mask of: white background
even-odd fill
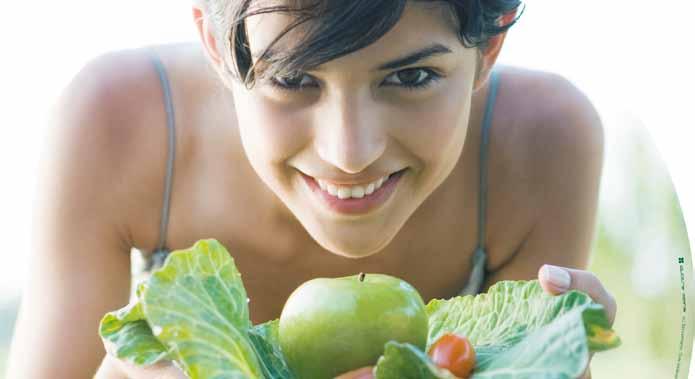
[[[529,0],[525,14],[508,36],[499,62],[558,72],[569,78],[589,96],[598,108],[633,115],[646,125],[669,169],[683,209],[692,247],[695,243],[695,148],[693,139],[695,126],[695,61],[693,51],[695,33],[689,26],[695,7],[692,1],[631,1],[563,0],[543,1]],[[0,115],[4,131],[0,140],[0,235],[4,244],[0,269],[0,302],[18,295],[24,283],[28,250],[31,239],[31,211],[38,157],[48,124],[47,111],[64,85],[88,59],[110,50],[196,38],[187,1],[155,0],[129,0],[111,1],[64,0],[60,1],[15,1],[5,4],[0,28]],[[695,378],[695,368],[691,367],[690,378]]]

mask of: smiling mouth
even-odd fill
[[[314,178],[303,173],[301,175],[314,200],[318,200],[316,203],[334,212],[345,215],[358,215],[363,216],[379,209],[390,199],[400,184],[401,179],[408,170],[404,169],[379,179],[374,183],[370,183],[366,186],[336,186],[324,183],[324,188],[321,188],[320,180]]]
[[[402,169],[373,181],[368,183],[357,185],[342,185],[329,182],[309,176],[307,177],[312,179],[321,190],[327,194],[342,200],[347,199],[359,199],[371,196],[379,191],[385,183],[396,175],[402,174],[407,169]]]

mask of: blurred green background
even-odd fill
[[[674,378],[678,360],[682,312],[681,307],[681,282],[678,257],[684,257],[684,265],[688,307],[694,307],[692,262],[682,214],[667,171],[652,142],[638,121],[628,115],[604,112],[602,116],[606,129],[605,158],[596,235],[590,270],[596,274],[616,298],[619,309],[614,327],[624,343],[617,349],[595,355],[591,365],[593,378]],[[19,300],[13,299],[0,304],[0,378],[4,378],[6,359]],[[687,378],[695,321],[695,312],[689,311],[690,316],[686,323],[679,378]]]
[[[618,310],[614,328],[621,337],[623,344],[617,349],[595,355],[591,365],[593,378],[687,378],[692,348],[695,323],[693,284],[692,257],[690,253],[687,234],[679,203],[666,167],[660,158],[653,142],[640,121],[626,114],[603,113],[604,124],[621,127],[606,127],[606,150],[596,237],[589,270],[595,273],[616,298]],[[679,369],[676,377],[681,339],[681,323],[684,316],[686,323]],[[682,312],[681,265],[684,273],[686,312]],[[679,264],[679,257],[684,257],[684,264]]]

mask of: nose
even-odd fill
[[[379,105],[367,93],[359,94],[355,92],[349,93],[343,92],[328,99],[318,108],[315,119],[315,142],[318,155],[324,160],[346,173],[353,174],[363,171],[378,159],[385,151],[387,139],[386,124],[380,114]]]

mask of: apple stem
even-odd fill
[[[363,282],[366,274],[362,272],[359,275],[359,281],[362,282]]]

